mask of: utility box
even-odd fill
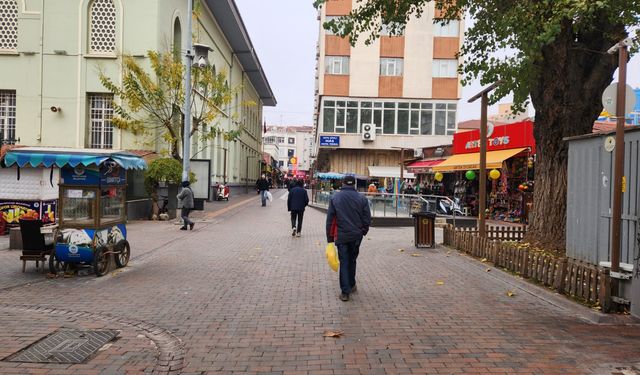
[[[431,248],[435,247],[435,221],[436,215],[432,213],[426,212],[422,212],[418,213],[413,213],[414,220],[415,246],[419,248]]]

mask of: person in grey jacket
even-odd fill
[[[340,263],[339,277],[341,292],[340,299],[347,302],[351,293],[356,291],[356,262],[363,237],[368,233],[371,222],[371,215],[368,201],[364,195],[355,190],[355,178],[347,175],[343,180],[343,185],[339,192],[332,196],[329,205],[326,222],[327,242],[334,242],[338,250],[338,255]]]
[[[183,226],[179,229],[183,230],[187,230],[188,225],[190,230],[193,230],[194,224],[188,217],[190,212],[194,207],[194,195],[190,185],[189,181],[183,181],[182,184],[183,189],[181,191],[177,196],[178,199],[182,207],[181,210],[181,217],[183,220]]]

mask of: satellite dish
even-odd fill
[[[618,116],[616,108],[617,104],[617,91],[618,83],[611,83],[605,90],[602,96],[602,103],[605,111],[611,114]],[[625,103],[625,115],[632,112],[635,106],[636,97],[634,91],[632,87],[626,84]]]
[[[611,136],[609,136],[605,138],[604,145],[604,149],[608,152],[612,152],[615,148],[616,140],[615,142],[615,137]]]

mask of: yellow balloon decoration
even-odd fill
[[[438,172],[436,172],[434,177],[436,181],[440,182],[442,181],[444,176],[443,175],[442,173]]]
[[[496,180],[500,178],[501,174],[497,169],[494,169],[490,171],[489,176],[492,180]]]

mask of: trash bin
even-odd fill
[[[433,213],[427,212],[413,213],[414,219],[415,246],[419,248],[431,248],[435,246],[435,221],[436,215]]]

